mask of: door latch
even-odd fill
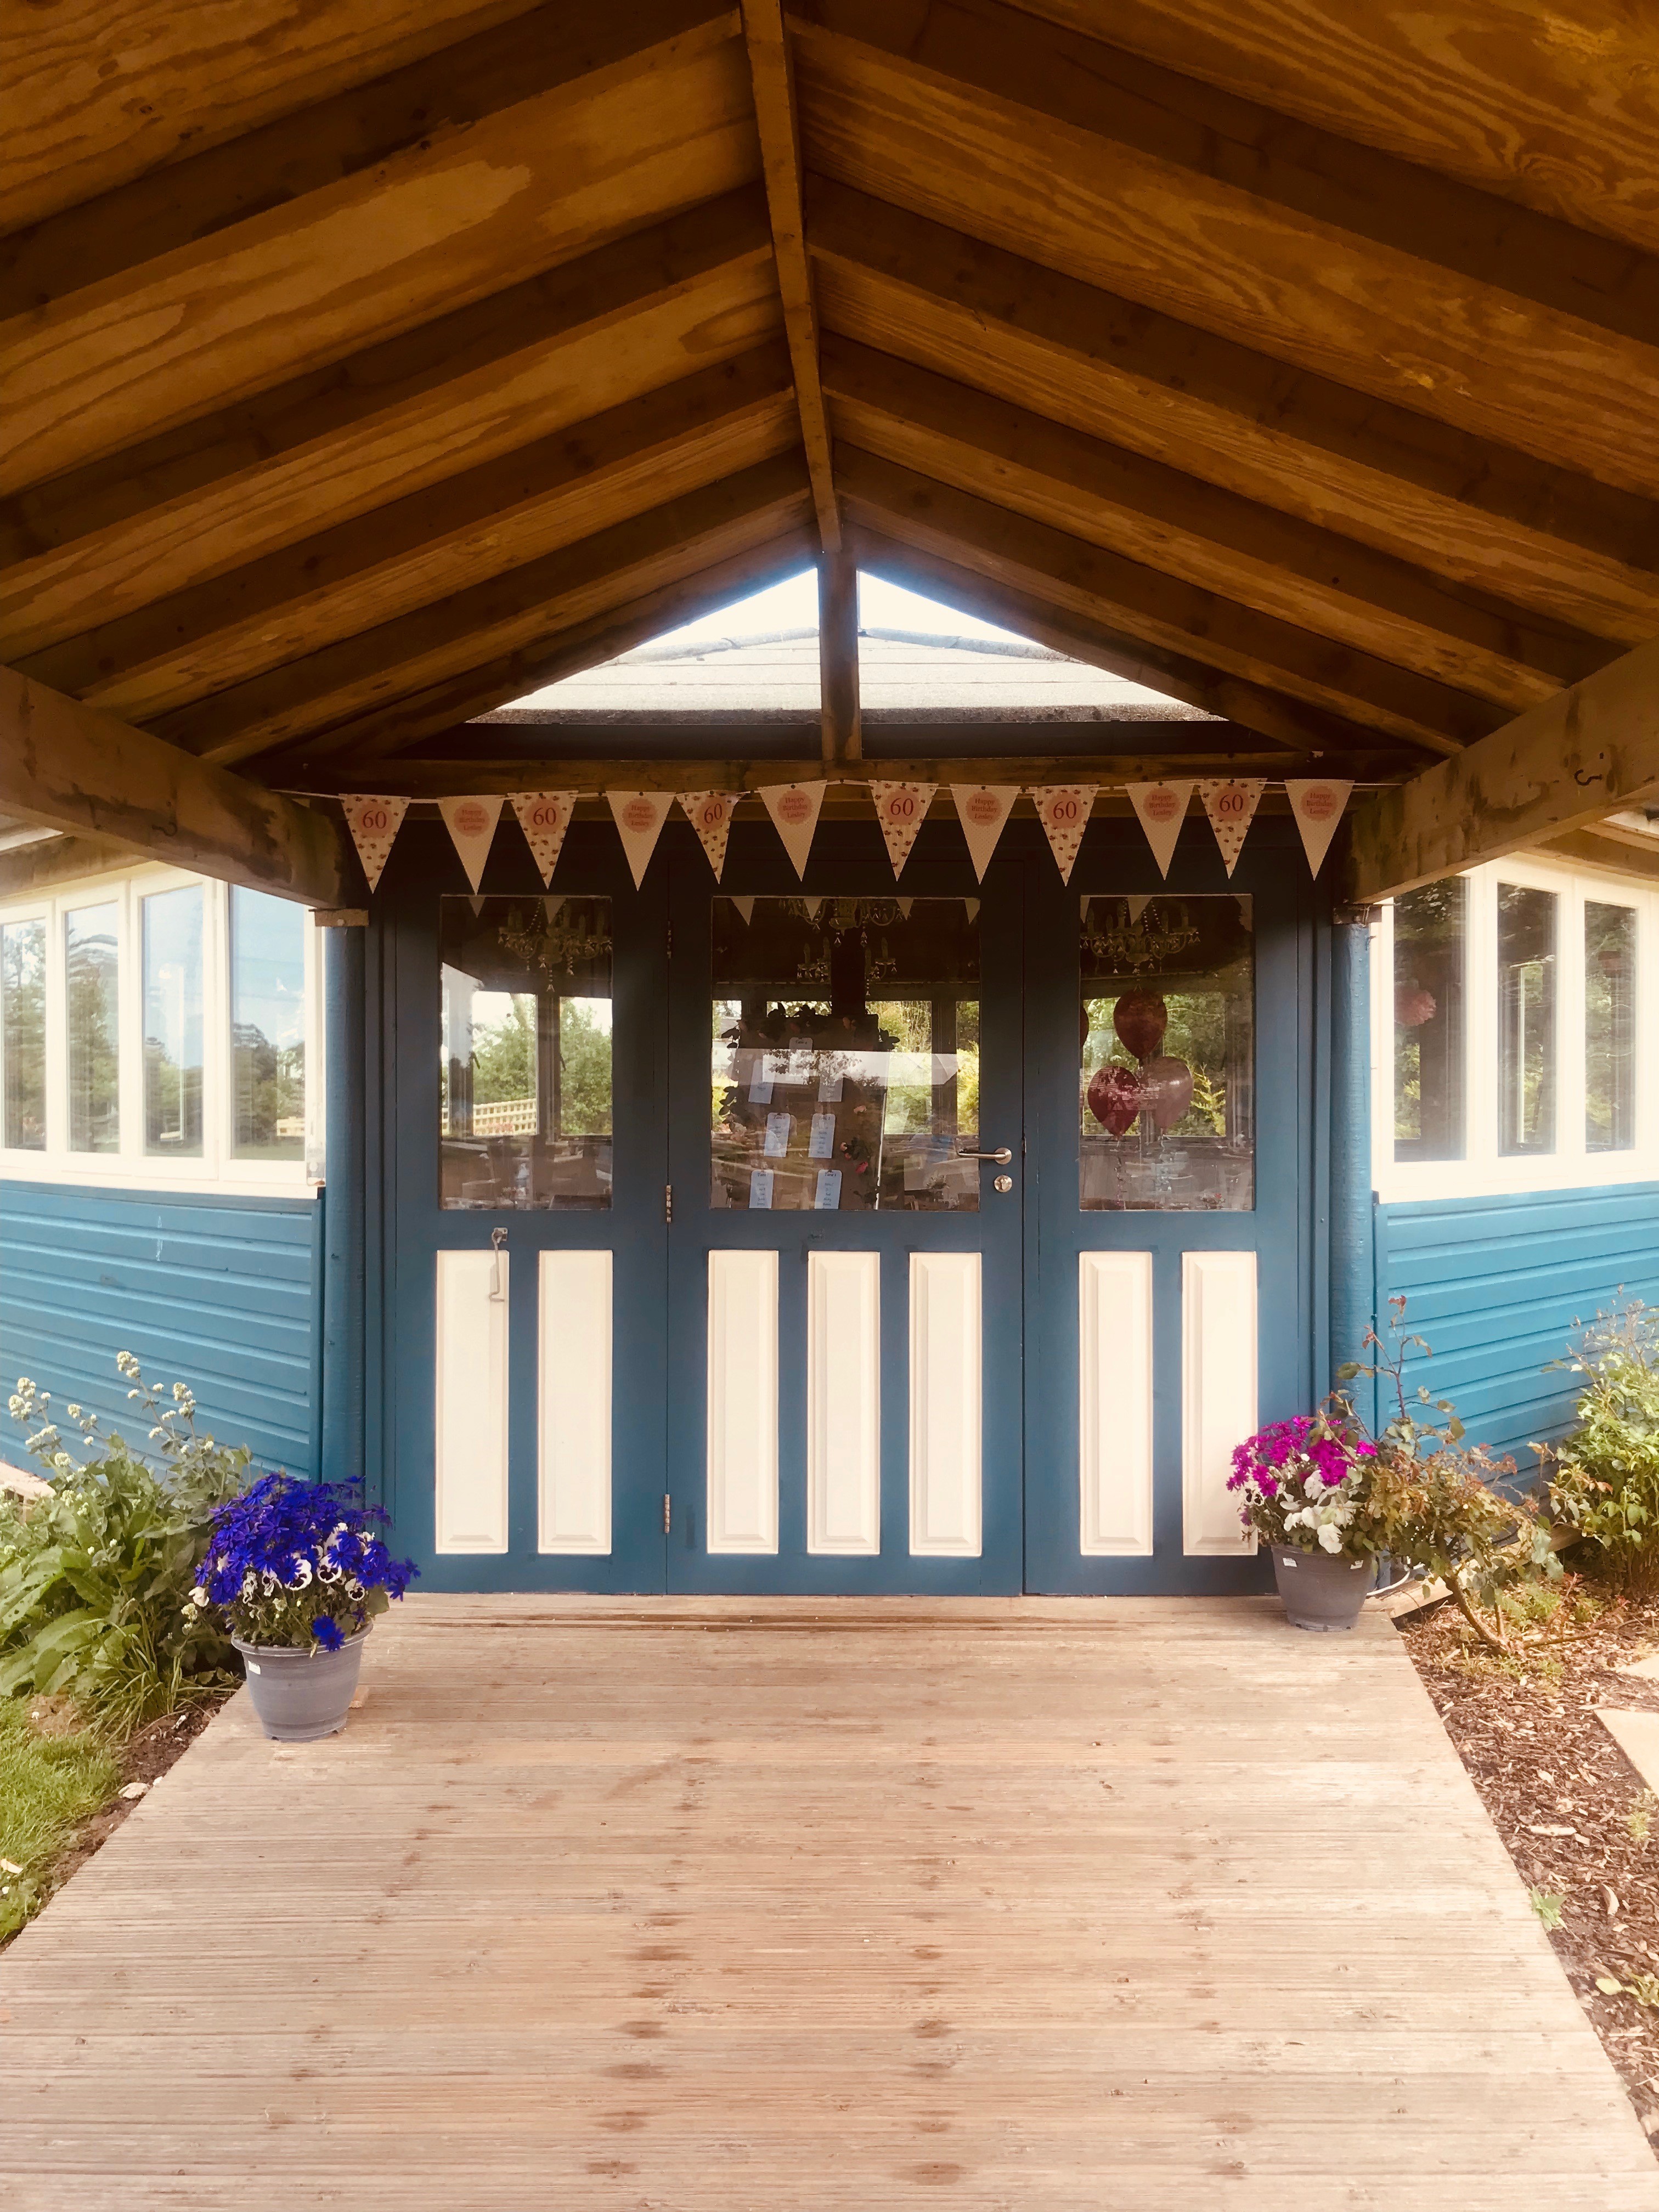
[[[507,1265],[504,1252],[509,1233],[505,1226],[497,1226],[491,1231],[491,1246],[494,1260],[492,1287],[489,1295],[490,1302],[506,1303],[507,1299]]]
[[[672,1497],[670,1493],[664,1493],[663,1501],[663,1530],[665,1535],[672,1533]]]
[[[665,1223],[672,1225],[673,1218],[673,1194],[672,1183],[666,1183],[665,1187]]]

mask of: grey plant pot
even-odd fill
[[[244,1656],[250,1696],[265,1736],[284,1741],[310,1741],[343,1729],[358,1684],[363,1645],[369,1630],[366,1626],[336,1651],[258,1645],[233,1636],[231,1641]]]
[[[1289,1625],[1317,1632],[1351,1632],[1376,1581],[1376,1561],[1369,1558],[1356,1559],[1322,1552],[1308,1552],[1285,1546],[1269,1546],[1277,1585]]]

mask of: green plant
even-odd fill
[[[1534,1887],[1528,1890],[1529,1904],[1546,1930],[1553,1931],[1560,1928],[1563,1923],[1565,1899],[1562,1893],[1547,1892]]]
[[[1644,1599],[1659,1594],[1659,1311],[1635,1299],[1598,1316],[1566,1359],[1552,1364],[1587,1378],[1577,1407],[1580,1426],[1553,1454],[1548,1490],[1551,1511],[1559,1523],[1594,1549],[1601,1573],[1614,1589]]]
[[[1659,1800],[1650,1790],[1644,1790],[1626,1816],[1626,1827],[1632,1840],[1639,1844],[1645,1844],[1649,1838],[1654,1812],[1659,1808]]]
[[[234,1655],[220,1626],[189,1603],[214,1509],[243,1488],[250,1455],[196,1433],[194,1399],[185,1385],[174,1383],[167,1407],[144,1382],[137,1361],[125,1352],[117,1358],[131,1397],[147,1417],[161,1466],[153,1466],[114,1433],[100,1437],[95,1417],[69,1407],[89,1455],[77,1462],[50,1417],[51,1396],[22,1377],[9,1405],[53,1486],[47,1497],[0,1501],[0,1697],[22,1691],[66,1694],[117,1735],[228,1682]]]
[[[114,1796],[119,1777],[107,1747],[97,1732],[84,1729],[53,1735],[40,1734],[32,1724],[21,1698],[0,1698],[0,1943],[16,1931],[45,1899],[55,1863],[81,1824]]]

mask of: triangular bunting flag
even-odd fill
[[[1032,787],[1030,794],[1065,883],[1068,884],[1098,786]]]
[[[410,803],[408,798],[357,794],[342,794],[341,805],[372,894],[376,890],[398,833]]]
[[[975,897],[963,900],[967,921],[970,926],[975,921],[981,908],[981,902]]]
[[[1286,780],[1285,788],[1301,835],[1311,873],[1317,877],[1353,787],[1351,780]]]
[[[750,896],[732,896],[731,902],[741,917],[746,927],[751,924],[755,898]]]
[[[1213,830],[1228,875],[1231,878],[1265,784],[1265,778],[1200,781],[1200,797]]]
[[[680,803],[696,833],[718,881],[721,878],[732,817],[741,794],[732,793],[700,792],[680,794]]]
[[[816,927],[818,915],[826,902],[824,896],[821,895],[803,900],[809,924]]]
[[[1127,790],[1162,874],[1166,879],[1194,784],[1189,781],[1127,785]]]
[[[568,830],[574,817],[577,795],[568,791],[514,793],[511,803],[545,885],[550,884]]]
[[[981,882],[1014,801],[1018,794],[1018,787],[994,787],[953,784],[950,787],[978,881]]]
[[[627,856],[636,889],[640,888],[662,828],[673,801],[673,794],[666,793],[610,791],[606,795]]]
[[[1138,925],[1151,901],[1149,895],[1128,896],[1127,902],[1129,921],[1132,927]]]
[[[915,902],[914,898],[901,896],[895,901],[902,919],[908,921]]]
[[[757,794],[763,799],[800,879],[804,877],[826,787],[822,781],[763,787]]]
[[[438,802],[440,812],[448,830],[474,894],[477,893],[499,818],[502,800],[499,795],[477,795],[441,799]]]
[[[872,780],[869,788],[896,878],[901,875],[937,788],[936,785]]]
[[[545,919],[550,925],[556,920],[566,902],[563,895],[545,896],[543,901]]]

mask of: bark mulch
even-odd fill
[[[1619,1601],[1570,1583],[1554,1619],[1516,1630],[1512,1660],[1488,1655],[1449,1603],[1399,1623],[1412,1657],[1548,1930],[1572,1985],[1628,2090],[1645,2130],[1659,2148],[1659,1806],[1595,1714],[1601,1706],[1659,1712],[1659,1683],[1615,1671],[1659,1650],[1659,1602]]]

